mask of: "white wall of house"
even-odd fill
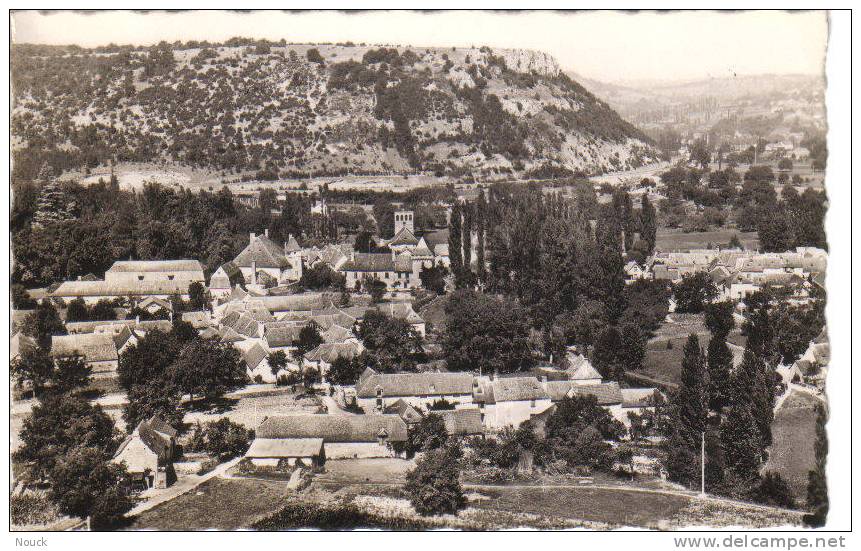
[[[385,443],[381,444],[377,442],[336,442],[332,443],[324,443],[324,448],[326,459],[378,458],[397,456]]]
[[[165,281],[185,281],[189,283],[196,282],[205,282],[203,271],[152,272],[141,271],[137,272],[132,271],[114,272],[109,270],[105,274],[105,281],[109,283],[122,284],[126,284],[142,282]]]
[[[118,295],[88,296],[80,296],[87,305],[93,305],[97,303],[101,300],[113,301],[115,299],[120,298],[124,299],[128,298],[128,294],[122,294]],[[144,296],[132,297],[136,300],[141,300],[144,298],[149,297],[158,298],[166,300],[170,300],[172,295],[168,294],[154,294]],[[61,299],[68,303],[78,297],[74,296],[60,296]],[[189,296],[187,292],[186,293],[177,295],[184,300],[188,300]]]
[[[515,428],[519,427],[521,423],[529,419],[531,415],[539,414],[549,408],[553,404],[548,397],[547,399],[516,401],[509,401],[486,405],[482,408],[480,408],[484,418],[484,424],[486,428],[496,430],[511,426]]]
[[[116,376],[118,365],[118,360],[110,360],[108,361],[86,362],[91,368],[91,377],[95,379],[101,379],[110,378]]]

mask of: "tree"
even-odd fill
[[[827,418],[827,412],[822,404],[817,404],[816,409],[817,416],[816,433],[816,438],[814,449],[816,461],[814,469],[810,470],[808,474],[808,480],[806,506],[813,512],[804,516],[803,520],[808,526],[820,527],[825,525],[829,508],[829,501],[825,467],[828,451],[828,441],[826,428]]]
[[[374,279],[366,280],[365,284],[365,288],[371,296],[373,303],[380,303],[383,299],[387,288],[385,283],[375,278]]]
[[[622,337],[617,328],[611,325],[605,328],[596,341],[592,355],[592,362],[594,366],[602,376],[604,378],[610,380],[621,381],[624,376],[625,369]]]
[[[487,209],[487,205],[483,188],[481,189],[475,207],[475,228],[477,240],[476,259],[476,276],[479,283],[483,284],[486,279],[485,239]]]
[[[787,171],[792,170],[793,166],[792,161],[788,158],[783,158],[777,163],[777,168],[782,171]]]
[[[128,400],[123,409],[123,417],[128,427],[134,428],[142,421],[158,416],[173,426],[181,425],[184,414],[181,408],[181,393],[172,381],[165,380],[158,384],[154,382],[133,385],[128,392]]]
[[[325,61],[317,48],[312,48],[308,50],[307,49],[306,54],[307,60],[312,63],[315,63],[321,66],[325,66]]]
[[[24,419],[20,434],[21,446],[14,453],[15,459],[30,465],[30,478],[35,481],[45,478],[52,470],[59,459],[65,456],[76,446],[90,447],[107,452],[112,451],[115,445],[113,420],[97,405],[92,405],[87,399],[75,394],[61,394],[51,393],[42,396],[28,417]]]
[[[336,385],[351,385],[355,384],[365,367],[358,357],[352,359],[342,356],[338,356],[332,363],[326,375],[329,382]]]
[[[36,308],[36,309],[25,316],[21,326],[22,333],[34,338],[39,346],[46,350],[51,350],[51,336],[66,334],[66,329],[55,308],[50,302],[43,300]]]
[[[580,433],[588,427],[596,429],[602,439],[618,441],[625,435],[625,428],[623,424],[612,416],[607,409],[599,405],[596,397],[591,395],[576,395],[572,397],[565,397],[556,404],[556,408],[548,419],[545,428],[547,438],[564,438],[571,434]]]
[[[281,350],[268,353],[267,359],[272,375],[276,377],[276,383],[279,373],[287,369],[288,361],[286,353]]]
[[[182,393],[189,394],[192,403],[196,394],[209,401],[220,397],[226,392],[241,385],[246,378],[246,372],[239,352],[229,343],[213,339],[207,340],[198,339],[187,344],[180,353],[178,357],[168,369],[168,376]]]
[[[618,320],[624,309],[624,260],[622,254],[622,225],[614,209],[603,208],[600,212],[596,226],[597,259],[594,266],[600,287],[598,291],[600,300],[604,303],[611,321]]]
[[[443,295],[445,292],[445,281],[444,277],[447,271],[443,265],[438,266],[423,267],[419,275],[423,287],[439,295]]]
[[[620,361],[625,371],[636,371],[642,368],[644,357],[645,359],[645,341],[638,326],[631,323],[627,323],[622,326],[621,337]]]
[[[87,364],[81,356],[74,355],[62,357],[56,359],[56,369],[52,371],[51,382],[51,391],[59,393],[69,393],[81,388],[85,388],[89,383],[89,379],[91,372],[91,366]]]
[[[358,335],[367,349],[368,359],[376,366],[383,371],[399,371],[413,368],[416,362],[414,357],[421,349],[421,337],[408,322],[387,315],[377,310],[372,309],[366,312],[359,330]]]
[[[202,283],[198,282],[193,282],[188,286],[189,302],[190,307],[194,310],[206,310],[208,305],[207,295],[206,290]]]
[[[455,277],[456,281],[460,280],[460,274],[464,267],[462,224],[462,207],[459,203],[455,203],[452,208],[449,223],[448,245],[451,270]]]
[[[78,446],[74,448],[57,461],[50,473],[51,487],[50,495],[62,513],[82,518],[91,516],[91,526],[98,530],[107,529],[117,524],[132,507],[134,503],[122,483],[127,477],[126,469],[122,466],[109,463],[103,450],[93,447]]]
[[[756,420],[748,402],[738,402],[731,407],[729,414],[725,416],[721,424],[721,440],[723,447],[727,466],[739,480],[748,482],[757,478],[764,448],[760,430],[757,426]]]
[[[424,516],[444,514],[454,514],[465,505],[466,501],[459,479],[460,473],[459,461],[456,455],[449,449],[438,449],[427,452],[418,460],[414,469],[408,471],[404,488],[416,512]]]
[[[783,479],[779,473],[770,471],[765,473],[761,480],[759,485],[754,491],[752,496],[754,500],[760,503],[774,507],[795,508],[796,505],[789,484]]]
[[[20,354],[10,365],[10,371],[16,382],[16,386],[20,387],[25,384],[29,384],[33,391],[34,396],[37,396],[53,378],[54,370],[54,363],[49,353],[38,347],[29,346],[23,348]]]
[[[13,283],[10,287],[12,305],[15,310],[22,310],[34,308],[37,306],[36,301],[32,299],[29,293],[25,287],[18,283]]]
[[[717,297],[718,293],[717,289],[707,272],[699,271],[693,274],[687,274],[683,275],[682,280],[673,286],[673,292],[676,302],[676,311],[680,313],[698,313],[702,312],[706,305]]]
[[[66,322],[72,322],[87,321],[89,318],[89,312],[86,304],[82,298],[78,297],[68,303],[66,313]]]
[[[316,348],[324,342],[323,338],[320,334],[319,327],[316,323],[312,322],[302,327],[298,336],[298,340],[294,343],[295,349],[292,354],[294,358],[301,363],[305,354]]]
[[[492,297],[471,290],[460,290],[452,294],[444,307],[448,318],[442,344],[449,368],[458,371],[479,370],[485,373],[509,373],[530,368],[535,363],[529,348],[529,326],[524,309],[509,299]]]
[[[243,425],[230,421],[227,417],[206,423],[203,427],[198,424],[192,439],[197,450],[205,452],[217,458],[222,462],[244,454],[248,449],[254,436],[254,430],[246,429]]]
[[[704,139],[697,139],[692,145],[690,151],[690,161],[699,164],[704,169],[708,167],[711,157],[710,151]]]
[[[133,344],[120,354],[117,371],[119,383],[125,390],[130,391],[134,385],[163,385],[168,379],[165,372],[179,355],[179,345],[173,334],[155,330],[147,332],[137,343]]]
[[[696,458],[699,454],[702,435],[707,429],[708,412],[707,377],[698,337],[694,334],[690,334],[685,346],[679,387],[674,396],[670,408],[671,414],[667,429],[670,433],[665,445],[667,450],[667,462],[666,466],[670,479],[692,487],[699,478]]]
[[[89,315],[90,320],[104,320],[108,321],[116,319],[116,312],[112,303],[106,299],[102,299],[90,308]]]
[[[448,433],[443,418],[439,415],[434,413],[430,413],[417,423],[410,427],[408,438],[409,438],[409,451],[412,453],[429,451],[439,449],[444,447],[448,439]]]
[[[641,239],[647,244],[647,257],[654,253],[656,243],[657,221],[657,216],[655,208],[652,204],[648,197],[648,193],[644,193],[642,197],[641,210],[641,220],[640,224],[641,232],[640,231]]]
[[[760,290],[746,297],[744,301],[747,307],[745,320],[742,326],[742,334],[747,337],[746,347],[750,349],[753,353],[762,358],[771,358],[774,353],[774,327],[772,319],[772,298],[767,290]]]

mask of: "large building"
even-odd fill
[[[248,246],[233,260],[233,265],[241,271],[245,284],[266,286],[267,280],[275,285],[290,281],[300,280],[303,271],[301,249],[295,239],[291,235],[283,247],[270,240],[267,229],[263,235],[250,233]]]
[[[386,284],[386,288],[390,291],[405,290],[410,290],[420,285],[420,279],[418,273],[414,271],[412,258],[407,254],[398,255],[394,251],[390,253],[352,253],[350,259],[341,266],[340,271],[346,276],[346,284],[348,289],[355,289],[357,282],[364,283],[373,280],[379,280]]]
[[[405,373],[381,374],[368,367],[360,377],[356,385],[357,404],[365,413],[381,412],[398,401],[402,401],[414,407],[426,409],[434,402],[442,400],[458,405],[464,405],[473,403],[473,375],[469,373]]]
[[[167,281],[186,282],[186,287],[193,282],[205,282],[202,264],[196,260],[180,259],[182,260],[173,260],[117,261],[106,271],[104,281],[111,284],[146,282],[160,282]]]

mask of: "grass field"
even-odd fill
[[[247,528],[258,519],[279,509],[287,497],[292,493],[284,482],[253,479],[231,479],[213,478],[197,488],[170,501],[144,512],[135,518],[129,528],[133,530],[204,530],[214,528],[229,530]]]
[[[521,489],[502,488],[496,489],[481,488],[480,493],[489,499],[476,502],[475,506],[481,508],[597,522],[620,526],[637,526],[641,527],[656,526],[659,522],[670,518],[687,506],[692,498],[676,495],[593,488],[559,488],[550,487]]]
[[[705,232],[684,232],[677,230],[659,229],[656,238],[656,250],[666,252],[708,248],[709,244],[715,247],[719,245],[724,246],[729,243],[733,236],[736,234],[746,249],[758,249],[759,243],[757,232],[743,232],[727,229]]]
[[[796,498],[803,501],[806,497],[806,492],[808,472],[814,468],[815,462],[814,444],[816,439],[816,415],[814,407],[818,399],[804,392],[794,391],[776,412],[772,427],[773,444],[765,471],[775,471],[788,481]]]

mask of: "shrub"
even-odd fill
[[[458,510],[464,506],[466,502],[459,479],[460,474],[459,462],[453,451],[449,449],[441,449],[428,452],[417,462],[416,467],[407,473],[407,481],[405,487],[411,503],[418,513],[425,516],[444,514],[456,514]]]
[[[752,498],[758,502],[767,505],[786,508],[795,508],[796,505],[789,486],[779,473],[773,472],[767,472],[763,477],[758,487],[753,490]]]
[[[50,501],[46,495],[42,493],[24,493],[26,494],[12,495],[10,498],[10,518],[12,525],[20,526],[27,525],[40,525],[47,524],[53,521],[58,517],[56,508]]]

